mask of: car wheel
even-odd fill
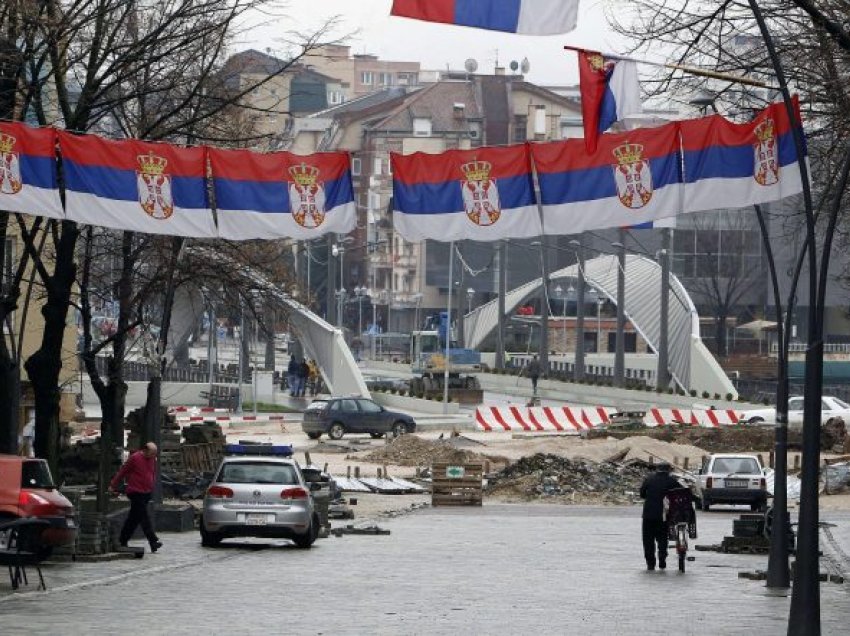
[[[764,418],[760,417],[754,417],[748,420],[748,424],[759,424],[764,422]]]
[[[314,517],[311,521],[310,526],[305,534],[294,537],[293,541],[299,549],[306,549],[311,548],[317,537],[319,529],[318,527],[319,523],[317,518]]]
[[[407,427],[405,423],[400,421],[394,423],[392,429],[392,433],[394,437],[398,437],[407,433]]]
[[[345,428],[342,424],[338,422],[334,422],[330,427],[328,431],[328,436],[334,440],[338,440],[342,438],[345,432]]]
[[[200,524],[201,544],[205,547],[217,547],[221,542],[223,538],[220,533],[208,531],[205,527],[203,519],[201,517]]]
[[[308,438],[314,440],[318,439],[322,436],[320,432],[309,432],[311,433],[307,433]]]

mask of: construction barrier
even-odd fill
[[[258,423],[283,423],[285,416],[277,414],[261,414],[255,415],[241,414],[229,414],[225,415],[214,414],[210,415],[175,415],[176,424],[183,426],[193,423],[200,422],[214,422],[221,425],[228,425]]]
[[[618,410],[611,407],[569,407],[482,406],[476,409],[476,427],[481,431],[554,432],[571,433],[576,434],[583,430],[606,427],[610,422],[611,418]],[[652,427],[676,424],[683,424],[710,428],[738,424],[744,413],[730,409],[726,410],[692,409],[660,409],[654,408],[647,411],[643,420],[644,425]]]

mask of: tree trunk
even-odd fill
[[[63,221],[61,230],[62,234],[56,249],[54,274],[47,287],[47,299],[42,308],[44,323],[41,346],[25,361],[25,368],[33,388],[35,402],[36,420],[34,445],[36,455],[48,460],[54,476],[58,480],[59,409],[61,392],[59,386],[59,377],[62,367],[63,341],[72,288],[76,276],[75,251],[78,228],[74,222]]]
[[[9,454],[18,454],[18,433],[20,425],[19,418],[20,396],[20,368],[6,355],[4,360],[0,361],[0,453]]]

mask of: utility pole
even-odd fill
[[[669,304],[670,282],[670,253],[671,237],[669,228],[663,228],[662,233],[662,248],[659,253],[661,264],[661,299],[659,323],[658,363],[656,375],[656,385],[659,390],[664,390],[669,386],[670,380],[668,355],[669,345]]]
[[[541,254],[541,272],[542,282],[541,287],[540,344],[539,359],[542,370],[542,375],[548,375],[549,371],[548,353],[549,347],[549,329],[548,278],[548,237],[543,235],[540,242]]]
[[[505,309],[506,275],[505,261],[506,255],[506,245],[504,240],[498,242],[497,251],[497,311],[498,315],[497,320],[497,336],[495,362],[495,367],[502,370],[505,366]]]
[[[574,380],[578,381],[583,379],[585,374],[585,345],[584,341],[585,309],[585,263],[582,240],[574,240],[569,243],[576,249],[578,269],[577,286],[576,339],[574,364]]]
[[[625,247],[626,233],[625,229],[619,228],[619,242],[613,244],[618,250],[617,296],[617,315],[615,349],[614,378],[614,385],[621,388],[624,384],[625,368],[624,359],[625,337],[625,314],[624,310],[625,298]]]
[[[327,270],[326,281],[326,321],[332,325],[336,323],[336,292],[335,288],[336,274],[336,260],[333,255],[334,234],[330,233],[326,237],[327,251],[327,258],[326,266]]]

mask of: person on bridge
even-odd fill
[[[140,523],[150,546],[151,552],[156,552],[162,545],[155,532],[149,519],[147,506],[150,501],[154,487],[156,476],[156,464],[157,446],[149,441],[142,449],[131,454],[110,482],[110,491],[116,495],[122,481],[126,481],[125,493],[130,501],[130,510],[120,532],[119,541],[120,545],[126,548],[131,537]]]
[[[664,570],[666,565],[668,542],[668,526],[664,513],[664,498],[672,490],[683,487],[670,473],[672,466],[665,461],[657,465],[657,470],[646,478],[640,488],[640,495],[644,500],[642,519],[642,539],[645,558],[648,570],[655,570],[656,564],[656,543],[658,556],[657,562],[659,569]]]

